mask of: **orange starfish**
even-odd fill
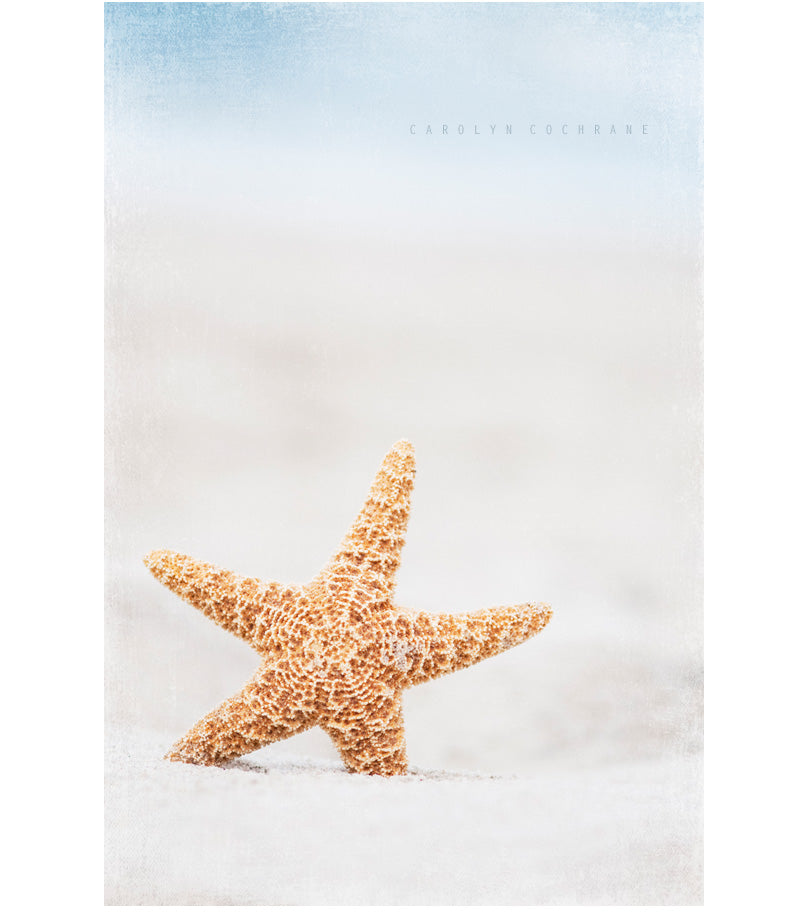
[[[464,614],[432,614],[406,610],[394,604],[395,579],[408,520],[415,467],[413,446],[401,440],[387,453],[363,507],[335,556],[309,584],[288,586],[244,577],[174,552],[154,551],[144,561],[157,579],[220,625],[252,645],[263,659],[258,671],[243,689],[197,723],[169,752],[166,759],[208,765],[220,764],[317,725],[329,734],[350,771],[388,776],[408,772],[402,714],[402,690],[470,665],[517,645],[543,629],[553,615],[549,607],[541,603],[495,608]]]

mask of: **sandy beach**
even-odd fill
[[[660,255],[583,257],[577,276],[571,258],[495,249],[471,262],[462,249],[384,248],[373,242],[328,245],[265,237],[258,273],[234,282],[236,251],[208,229],[170,224],[160,233],[130,225],[116,234],[112,258],[118,286],[110,324],[110,422],[108,522],[106,887],[108,904],[695,904],[701,901],[701,786],[702,698],[697,364],[692,349],[694,309],[680,301],[697,276],[694,261]],[[554,620],[541,635],[499,657],[407,692],[405,714],[411,777],[383,782],[349,775],[319,729],[267,748],[222,771],[172,764],[159,758],[195,721],[240,687],[257,665],[256,654],[156,583],[141,561],[152,548],[171,548],[249,575],[289,582],[310,579],[330,555],[356,513],[386,450],[400,436],[415,442],[418,468],[410,523],[398,581],[398,602],[420,610],[470,610],[540,598],[554,606]],[[423,291],[403,309],[369,307],[374,292],[364,262],[391,279],[411,269]],[[528,301],[489,323],[468,317],[497,274],[506,277],[498,301]],[[287,285],[299,286],[295,306],[269,305],[255,289]],[[294,269],[309,252],[333,284]],[[583,289],[602,284],[614,274],[615,293],[586,299]],[[433,306],[445,276],[457,305]],[[549,292],[527,298],[527,275]],[[219,253],[206,261],[197,252],[213,242]],[[220,311],[220,288],[231,294]]]
[[[113,733],[113,771],[108,787],[107,814],[116,823],[109,835],[107,904],[158,905],[401,905],[698,904],[702,895],[699,847],[687,846],[687,834],[697,838],[698,763],[692,757],[601,766],[577,771],[546,764],[534,775],[518,776],[413,768],[408,776],[389,779],[349,775],[339,763],[288,754],[235,761],[227,769],[195,768],[157,761],[164,744],[153,732]]]

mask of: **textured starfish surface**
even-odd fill
[[[547,604],[535,603],[456,614],[413,612],[394,605],[395,580],[408,521],[415,466],[413,446],[401,440],[387,453],[363,507],[336,554],[312,581],[304,585],[286,585],[245,577],[174,552],[159,550],[148,555],[144,562],[158,580],[224,628],[249,643],[261,655],[261,666],[244,688],[198,722],[168,753],[166,759],[215,766],[318,725],[328,732],[349,771],[388,776],[408,772],[401,705],[403,689],[469,666],[518,644],[542,630],[553,614]]]

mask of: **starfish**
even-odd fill
[[[330,736],[349,771],[388,776],[408,772],[402,710],[402,690],[466,667],[515,646],[542,630],[552,616],[550,607],[540,602],[455,614],[415,612],[397,606],[394,600],[395,580],[408,521],[415,466],[413,446],[404,440],[394,445],[383,461],[365,503],[335,555],[312,581],[304,585],[284,585],[241,576],[179,553],[161,550],[150,553],[144,562],[158,580],[225,629],[249,643],[261,655],[261,665],[244,688],[198,722],[168,753],[164,759],[204,765],[218,765],[318,725]]]

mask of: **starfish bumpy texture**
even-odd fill
[[[408,520],[415,467],[413,446],[401,440],[387,453],[363,507],[335,556],[308,585],[285,585],[244,577],[171,551],[153,551],[144,561],[157,579],[224,628],[249,643],[263,658],[259,669],[243,689],[197,723],[168,753],[166,759],[215,766],[318,725],[332,738],[349,771],[389,776],[408,772],[402,714],[402,690],[471,665],[523,642],[544,628],[553,613],[546,604],[536,603],[457,614],[435,614],[409,611],[394,604],[395,581]]]

